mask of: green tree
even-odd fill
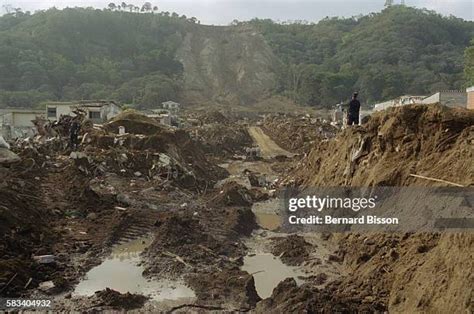
[[[473,86],[474,84],[474,39],[473,39],[470,46],[465,51],[464,57],[465,59],[465,64],[464,73],[466,81],[468,86]]]

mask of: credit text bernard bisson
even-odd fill
[[[300,198],[292,198],[288,199],[288,209],[290,213],[294,213],[300,209],[310,209],[318,212],[319,213],[323,211],[323,209],[350,209],[355,212],[365,209],[373,209],[376,205],[377,196],[369,198],[357,198],[323,197],[319,197],[314,195]],[[315,225],[343,225],[347,224],[370,225],[399,225],[399,219],[394,217],[378,217],[374,215],[360,215],[357,217],[334,217],[330,215],[311,215],[304,217],[300,217],[290,214],[288,218],[290,224]]]

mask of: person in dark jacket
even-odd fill
[[[360,103],[358,99],[357,100],[358,94],[359,93],[355,92],[354,91],[352,98],[352,99],[349,104],[348,114],[347,115],[347,124],[350,125],[358,125],[359,123],[359,119]]]
[[[79,132],[81,127],[80,123],[75,118],[71,124],[70,131],[70,147],[72,150],[76,150],[78,146],[79,142],[78,141]]]

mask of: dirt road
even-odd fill
[[[295,154],[290,153],[279,146],[268,136],[264,133],[260,127],[253,126],[248,129],[249,133],[253,139],[260,148],[261,149],[262,157],[267,159],[272,158],[283,155],[284,156],[291,157]]]

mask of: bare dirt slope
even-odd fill
[[[265,41],[262,35],[258,33],[250,27],[222,27],[196,25],[188,31],[177,53],[177,58],[184,66],[185,97],[188,102],[197,104],[201,101],[212,100],[219,103],[236,104],[250,104],[261,98],[274,86],[276,79],[275,71],[279,61]]]

